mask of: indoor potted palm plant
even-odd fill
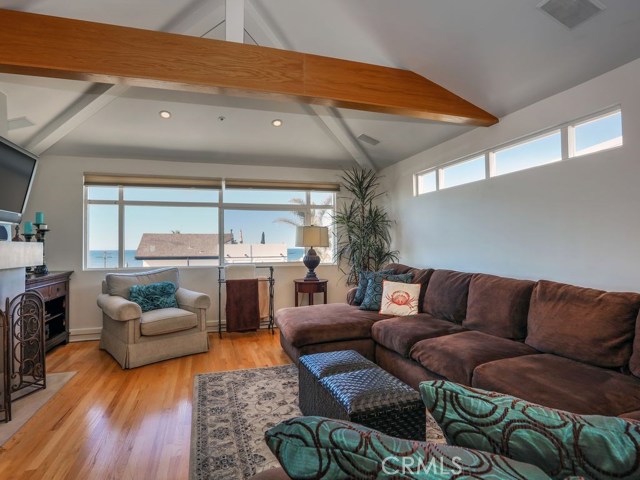
[[[351,285],[358,283],[358,276],[361,271],[371,271],[380,270],[382,266],[390,262],[397,261],[398,252],[391,249],[391,240],[390,229],[392,222],[384,208],[376,202],[383,193],[378,191],[379,183],[379,178],[375,171],[355,167],[344,172],[342,178],[342,189],[350,193],[349,197],[341,198],[334,217],[336,239],[336,260],[347,277],[347,283]]]

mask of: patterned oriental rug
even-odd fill
[[[195,375],[191,438],[190,467],[190,480],[243,480],[268,469],[278,467],[279,463],[268,448],[264,440],[264,432],[283,420],[302,415],[298,405],[298,374],[295,365],[283,366]],[[427,415],[427,440],[437,443],[446,443],[444,436],[432,417]]]
[[[298,389],[297,368],[293,365],[195,375],[194,392],[191,435],[190,480],[246,480],[260,471],[280,466],[264,442],[264,432],[284,419],[302,415],[297,405]]]

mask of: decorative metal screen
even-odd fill
[[[10,302],[7,298],[5,315],[8,328],[8,360],[9,388],[12,401],[39,390],[46,388],[45,363],[44,308],[44,299],[38,292],[26,292],[17,296]]]
[[[0,422],[8,422],[11,418],[11,399],[9,385],[9,360],[8,349],[8,319],[5,314],[0,308],[0,381]]]

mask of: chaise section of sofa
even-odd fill
[[[280,330],[280,339],[283,349],[296,364],[300,355],[323,352],[343,350],[355,350],[370,360],[374,360],[374,342],[371,337],[371,327],[378,321],[393,317],[388,315],[382,315],[374,311],[360,310],[358,305],[353,304],[353,290],[347,296],[347,303],[337,303],[333,304],[283,308],[276,312],[275,322]],[[393,270],[395,274],[406,273],[413,273],[413,283],[418,283],[422,285],[420,298],[423,298],[427,283],[433,271],[432,269],[417,269],[400,264],[389,264],[386,269]]]
[[[296,362],[300,355],[339,350],[355,350],[367,358],[373,360],[374,350],[374,345],[370,335],[372,325],[377,321],[389,317],[372,311],[361,310],[356,306],[343,303],[284,308],[277,311],[276,316],[276,324],[279,328],[281,345],[290,358]]]

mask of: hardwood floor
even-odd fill
[[[221,340],[215,335],[210,335],[210,352],[166,361],[132,370],[123,370],[106,352],[98,350],[98,342],[72,343],[58,348],[47,355],[47,372],[78,371],[69,383],[13,436],[0,450],[0,479],[129,479],[133,480],[162,479],[186,479],[188,474],[193,376],[199,373],[270,366],[291,363],[279,344],[278,332],[259,331],[255,333],[225,334]]]

